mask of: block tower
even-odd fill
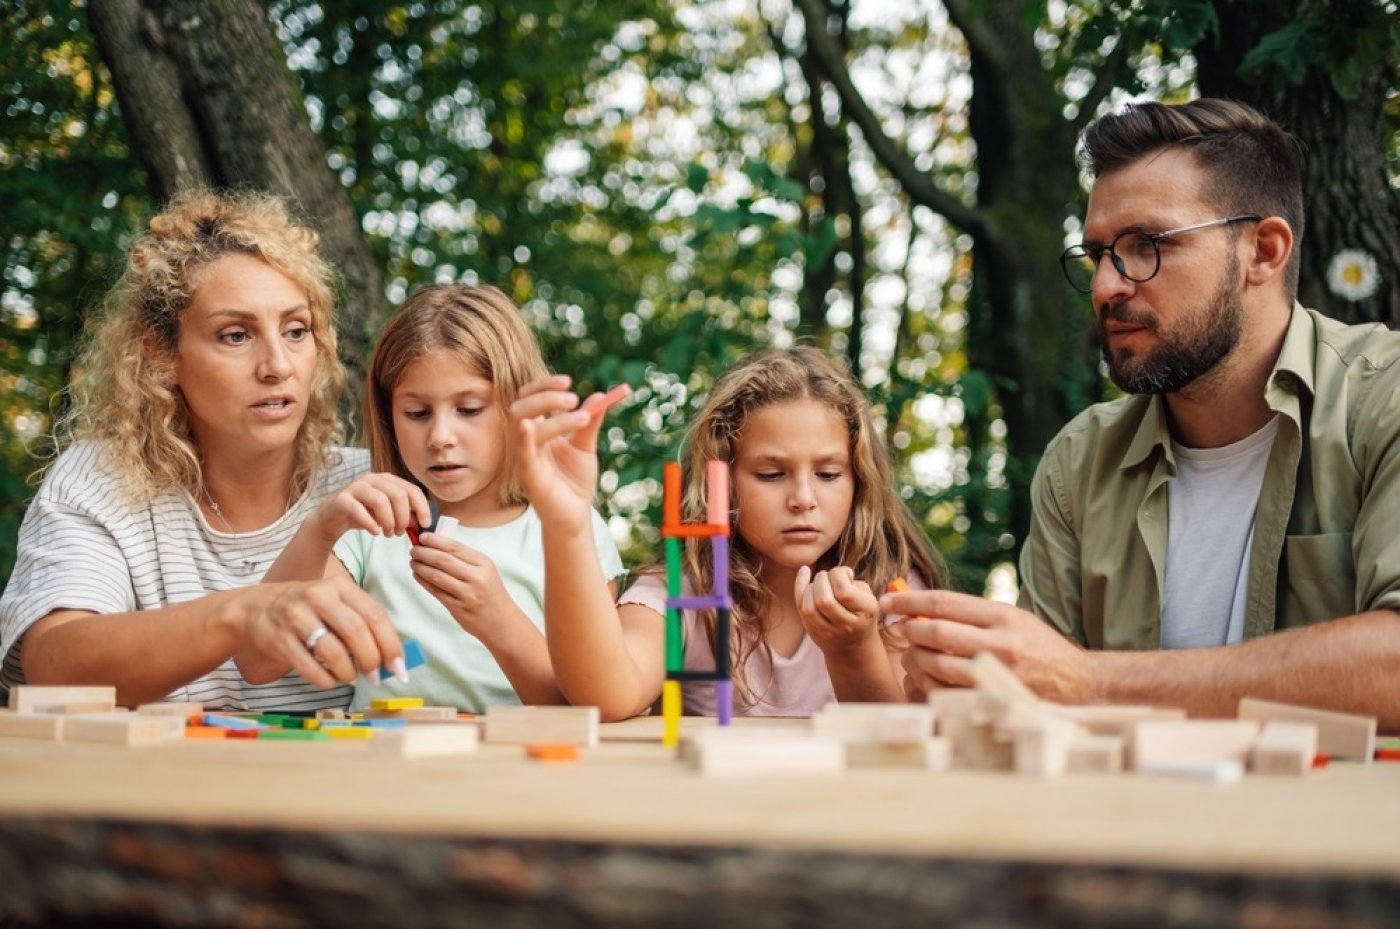
[[[707,508],[706,523],[686,523],[682,521],[682,473],[679,463],[670,462],[665,465],[663,492],[663,534],[667,572],[668,596],[666,602],[666,678],[663,688],[664,745],[673,747],[678,743],[682,700],[682,681],[714,681],[718,721],[721,726],[729,726],[732,716],[732,690],[730,652],[731,599],[729,588],[729,473],[726,461],[710,460],[706,472]],[[714,609],[716,613],[715,671],[685,671],[684,666],[684,645],[681,612],[685,609]],[[713,559],[713,586],[709,593],[689,597],[683,596],[682,539],[688,537],[710,538]]]

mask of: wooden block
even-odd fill
[[[343,709],[321,709],[316,711],[315,718],[318,720],[341,720],[349,718],[347,712]]]
[[[960,721],[966,722],[985,721],[985,714],[982,709],[982,702],[977,692],[967,688],[945,688],[930,692],[927,702],[934,710],[936,734],[944,734],[945,727]]]
[[[492,706],[488,708],[485,717],[485,739],[486,743],[527,745],[534,743],[564,743],[588,747],[597,746],[599,738],[599,711],[597,707]]]
[[[1313,761],[1317,754],[1318,732],[1316,725],[1310,723],[1266,722],[1252,748],[1249,757],[1249,770],[1257,774],[1299,776],[1307,773],[1312,769]]]
[[[1178,762],[1195,764],[1233,761],[1243,766],[1259,731],[1259,724],[1251,720],[1188,719],[1184,720],[1150,721],[1136,723],[1134,738],[1134,763],[1137,770],[1152,769],[1162,771]]]
[[[22,714],[12,709],[0,709],[0,737],[36,739],[55,741],[61,741],[66,715],[45,713],[35,714]]]
[[[401,729],[377,731],[371,745],[372,751],[410,759],[437,757],[461,756],[474,753],[478,750],[479,734],[476,726],[465,726],[454,723],[414,725]]]
[[[182,736],[186,739],[226,739],[230,730],[220,727],[197,725],[187,725]]]
[[[424,700],[419,697],[392,697],[388,698],[376,698],[371,701],[371,709],[379,711],[390,711],[405,710],[411,708],[419,708],[424,706]]]
[[[992,722],[973,722],[966,720],[949,720],[941,725],[941,732],[950,742],[952,749],[952,767],[959,769],[986,770],[1012,770],[1014,766],[1014,749],[1011,740],[999,738],[996,728]]]
[[[859,740],[906,744],[918,744],[932,737],[934,728],[934,708],[926,704],[845,703],[830,703],[811,718],[812,732]]]
[[[377,730],[365,727],[346,726],[322,727],[318,731],[324,733],[332,739],[341,740],[369,740],[376,737],[377,733],[381,734],[388,730]],[[237,736],[246,732],[256,737],[256,732],[244,730],[230,730],[230,736]]]
[[[851,768],[888,767],[893,768],[909,768],[934,771],[944,771],[950,767],[952,757],[951,744],[946,738],[930,737],[916,742],[889,742],[874,740],[846,740],[846,767]]]
[[[1084,732],[1072,721],[1051,715],[1045,714],[1032,724],[1020,726],[1014,730],[1013,745],[1014,769],[1017,773],[1042,777],[1056,777],[1067,771],[1069,746]]]
[[[1312,723],[1318,728],[1318,750],[1333,757],[1367,763],[1373,758],[1377,724],[1374,718],[1263,700],[1247,697],[1240,701],[1237,713],[1240,719],[1285,722]]]
[[[1138,773],[1207,780],[1219,783],[1235,783],[1242,779],[1245,765],[1237,759],[1211,759],[1164,758],[1138,764]]]
[[[707,776],[744,776],[840,773],[845,767],[845,745],[841,739],[798,732],[792,735],[763,732],[758,739],[731,729],[718,728],[696,731],[699,737],[688,740],[689,748],[681,753],[692,768]]]
[[[578,746],[571,744],[549,743],[536,743],[525,746],[525,752],[528,758],[545,762],[570,762],[577,761],[579,757]]]
[[[1187,713],[1182,709],[1129,705],[1072,705],[1046,704],[1054,713],[1077,723],[1091,734],[1124,736],[1130,734],[1135,723],[1145,721],[1185,720]]]
[[[10,690],[9,703],[12,709],[21,714],[44,713],[97,713],[114,711],[116,707],[116,692],[114,686],[55,686],[17,685]]]
[[[202,704],[198,702],[158,702],[139,705],[136,709],[137,714],[148,715],[177,716],[188,721],[193,717],[202,718],[203,712]]]
[[[400,718],[411,722],[422,721],[450,721],[458,719],[458,711],[453,707],[419,706],[395,710],[368,710],[363,714],[366,719],[383,718]]]
[[[185,720],[179,717],[112,712],[96,714],[80,714],[67,717],[63,731],[63,740],[71,742],[87,741],[131,745],[153,745],[184,738]]]
[[[1125,749],[1126,742],[1124,736],[1096,734],[1079,735],[1069,744],[1066,761],[1066,771],[1078,773],[1119,773],[1124,769]]]
[[[1022,702],[1036,703],[1038,699],[1011,670],[992,653],[983,651],[974,655],[970,668],[970,672],[979,693],[1001,705]]]

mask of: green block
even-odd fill
[[[258,740],[287,741],[328,741],[330,737],[326,734],[317,730],[275,728],[258,731]]]

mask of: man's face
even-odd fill
[[[1179,391],[1214,369],[1239,343],[1244,318],[1240,265],[1235,236],[1228,226],[1217,226],[1159,240],[1160,265],[1157,274],[1145,282],[1134,282],[1120,275],[1106,256],[1101,259],[1093,279],[1092,297],[1098,321],[1103,356],[1114,384],[1131,393],[1170,393]],[[1191,153],[1170,149],[1098,178],[1090,198],[1083,239],[1089,244],[1106,245],[1124,232],[1156,233],[1223,217],[1222,208],[1202,197],[1206,179]]]

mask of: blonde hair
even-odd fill
[[[365,420],[374,471],[387,471],[410,481],[417,481],[403,462],[393,428],[392,394],[410,365],[431,352],[445,351],[492,383],[495,400],[503,418],[524,385],[549,373],[536,339],[522,318],[519,308],[503,293],[494,287],[459,284],[438,284],[425,287],[413,292],[383,327],[373,354],[366,383]],[[515,474],[513,443],[506,441],[503,424],[502,438],[506,448],[506,478],[501,482],[500,501],[503,506],[527,502]]]
[[[331,447],[342,435],[337,406],[346,381],[334,330],[334,272],[319,252],[319,235],[293,218],[281,198],[258,192],[221,193],[195,188],[174,196],[129,248],[124,271],[103,302],[99,318],[89,326],[69,394],[72,404],[54,427],[56,449],[83,439],[105,440],[110,447],[106,453],[131,497],[147,501],[178,487],[197,495],[203,484],[202,460],[182,394],[173,383],[183,311],[191,304],[203,269],[224,256],[240,254],[259,258],[306,292],[317,356],[306,416],[296,438],[292,491],[299,494],[307,488],[313,472],[328,465]]]
[[[915,574],[932,588],[945,586],[945,567],[898,493],[888,455],[874,430],[866,396],[842,365],[813,347],[801,346],[789,349],[766,349],[750,355],[725,372],[715,383],[702,410],[689,431],[683,456],[686,474],[681,516],[687,521],[704,521],[707,504],[705,489],[706,462],[714,459],[734,464],[735,446],[751,414],[778,403],[811,400],[830,408],[846,425],[854,492],[848,523],[836,544],[812,566],[815,572],[846,564],[879,595],[893,578]],[[743,668],[756,649],[773,661],[766,633],[772,596],[761,580],[762,559],[737,532],[736,512],[731,512],[729,584],[734,606],[731,613],[733,683],[747,703],[762,698],[750,692]],[[709,592],[714,579],[709,539],[686,539],[684,567],[700,592]],[[702,615],[712,641],[715,633],[715,614],[711,609]],[[886,642],[893,638],[882,628]]]

